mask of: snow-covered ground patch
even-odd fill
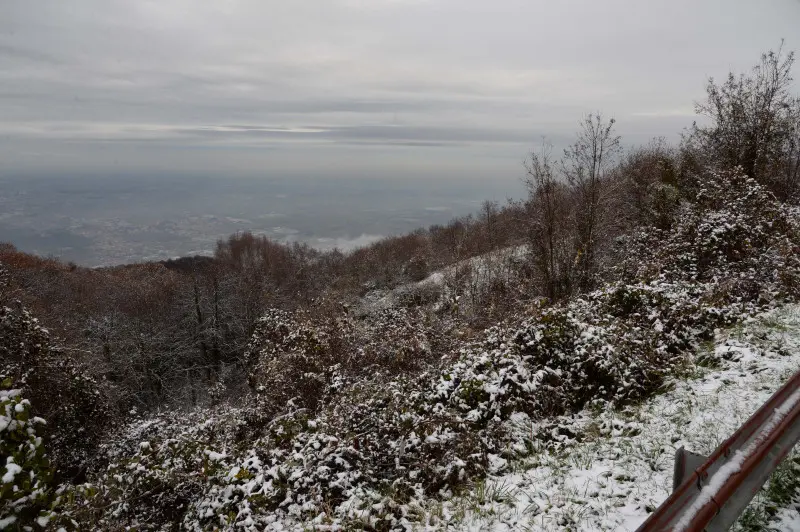
[[[643,403],[621,410],[587,411],[546,424],[551,436],[542,441],[542,427],[517,414],[512,422],[520,438],[529,440],[536,450],[523,460],[502,465],[502,472],[495,472],[465,495],[427,508],[426,528],[462,530],[635,530],[671,493],[674,452],[681,446],[698,453],[709,454],[769,398],[800,366],[800,306],[794,305],[763,314],[741,326],[718,334],[714,345],[698,357],[696,374],[691,380],[675,382],[670,390]],[[800,525],[799,501],[795,493],[794,501],[778,511],[770,526],[777,530],[798,530]],[[761,496],[753,504],[771,504]]]
[[[410,297],[414,297],[421,293],[430,292],[436,299],[434,307],[438,309],[447,304],[453,304],[463,299],[469,300],[478,296],[479,292],[495,281],[510,282],[518,273],[518,263],[526,258],[528,246],[520,245],[495,250],[485,254],[461,260],[429,275],[420,281],[402,285],[390,290],[375,290],[365,295],[362,300],[363,312],[367,313],[400,306]]]

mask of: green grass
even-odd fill
[[[732,529],[741,532],[754,532],[774,529],[771,525],[780,509],[789,508],[793,503],[796,507],[800,507],[800,451],[796,450],[774,471],[767,483],[757,495],[739,519]]]

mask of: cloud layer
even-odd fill
[[[422,176],[444,173],[480,177],[492,172],[517,172],[521,158],[543,134],[565,143],[583,113],[598,109],[618,118],[620,130],[632,143],[675,131],[691,121],[692,101],[702,96],[704,78],[749,67],[763,50],[777,46],[784,36],[790,49],[800,47],[793,39],[800,19],[800,4],[795,0],[776,0],[772,2],[663,0],[645,2],[573,0],[560,2],[449,0],[218,0],[202,2],[183,0],[119,0],[6,2],[0,20],[0,172],[132,172],[335,173],[379,175],[384,171]]]

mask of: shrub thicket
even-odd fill
[[[81,480],[87,463],[114,416],[107,399],[104,386],[93,378],[76,362],[57,347],[53,347],[48,333],[20,302],[0,300],[0,364],[3,368],[3,377],[29,401],[34,415],[47,420],[47,425],[39,430],[48,440],[49,453],[58,477],[63,480],[76,479]]]

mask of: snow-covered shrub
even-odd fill
[[[405,285],[397,288],[394,293],[400,306],[409,308],[430,305],[436,303],[443,295],[443,287],[439,284],[432,282],[421,282],[413,284]]]
[[[581,408],[590,401],[603,400],[619,404],[641,398],[657,389],[668,375],[678,374],[686,362],[683,357],[699,340],[709,338],[720,321],[716,312],[706,312],[696,300],[696,294],[682,286],[655,283],[634,285],[613,285],[559,307],[544,309],[540,315],[526,321],[513,341],[529,364],[545,367],[559,375],[564,384],[561,397],[573,409]]]
[[[66,354],[51,346],[48,332],[38,322],[19,302],[0,302],[0,362],[6,375],[30,402],[33,414],[48,420],[48,424],[40,429],[47,440],[48,451],[58,476],[71,477],[81,473],[94,450],[101,435],[108,427],[112,416],[101,385],[87,374]]]
[[[260,530],[277,516],[311,519],[328,509],[336,508],[363,484],[364,469],[361,454],[345,439],[333,435],[326,426],[323,419],[310,418],[301,410],[295,410],[272,421],[262,437],[252,442],[250,447],[232,456],[225,454],[215,455],[219,467],[207,483],[201,496],[196,498],[183,520],[184,527],[190,529],[219,526],[240,527],[246,530]]]
[[[511,315],[518,305],[518,301],[524,299],[531,279],[529,247],[523,245],[498,249],[492,252],[461,261],[447,268],[441,276],[443,292],[440,305],[441,310],[449,310],[481,328],[485,328]]]
[[[349,355],[348,349],[349,321],[335,318],[324,320],[313,319],[303,312],[291,313],[272,308],[267,314],[258,320],[256,328],[246,353],[246,363],[249,369],[248,380],[253,390],[271,401],[274,408],[280,409],[292,398],[301,406],[314,409],[333,377],[337,365],[344,363]]]
[[[270,399],[278,408],[283,406],[292,398],[297,406],[314,409],[324,394],[334,393],[344,384],[369,372],[390,373],[418,371],[429,366],[450,350],[453,343],[451,333],[452,323],[422,309],[391,308],[377,311],[357,319],[345,313],[329,319],[316,318],[305,312],[290,313],[272,308],[260,321],[246,352],[250,386],[266,401]]]
[[[16,530],[37,525],[45,527],[51,518],[50,507],[53,495],[50,483],[52,479],[52,470],[45,454],[42,438],[36,434],[45,423],[43,419],[31,416],[29,400],[23,398],[20,389],[10,389],[12,378],[0,376],[0,422],[0,475],[0,531],[13,526]]]
[[[439,378],[438,372],[424,372],[411,380],[400,375],[387,381],[380,374],[346,386],[316,413],[288,401],[283,413],[265,416],[258,396],[242,408],[223,407],[191,413],[170,413],[137,422],[112,436],[111,443],[104,448],[106,467],[99,461],[91,475],[91,485],[74,488],[72,502],[65,504],[63,512],[83,526],[108,528],[134,526],[141,530],[169,526],[195,530],[227,529],[262,530],[274,519],[360,523],[381,531],[398,527],[413,505],[441,490],[453,490],[486,469],[488,453],[496,453],[499,439],[466,418],[435,393]]]
[[[454,342],[452,335],[453,323],[423,309],[390,308],[378,311],[361,319],[353,327],[354,334],[351,348],[355,355],[351,360],[352,369],[356,372],[360,370],[377,371],[387,370],[395,373],[401,371],[405,372],[423,369],[438,361],[442,354],[450,352]]]
[[[542,308],[515,325],[490,329],[484,342],[462,351],[462,357],[442,372],[439,393],[476,423],[507,419],[515,412],[523,412],[536,419],[579,409],[590,401],[599,400],[620,404],[640,398],[658,388],[666,376],[680,371],[686,361],[684,356],[697,342],[710,336],[723,319],[716,310],[702,309],[692,291],[678,285],[656,284],[616,285],[562,305]]]
[[[140,530],[158,530],[166,523],[179,523],[186,511],[189,504],[202,490],[215,466],[215,457],[207,447],[217,442],[215,430],[219,419],[213,410],[190,414],[174,413],[146,420],[135,420],[127,427],[112,434],[108,444],[103,445],[92,468],[92,482],[75,486],[63,486],[60,520],[76,521],[78,529],[115,529],[121,522]]]
[[[698,179],[699,188],[691,201],[682,205],[671,228],[667,230],[651,227],[642,228],[621,240],[619,261],[611,268],[611,278],[630,282],[662,279],[669,282],[712,283],[716,285],[716,293],[724,302],[770,300],[776,297],[796,297],[800,276],[800,228],[796,211],[776,200],[770,192],[738,170],[723,172],[708,172]]]
[[[401,273],[405,276],[412,282],[421,281],[430,274],[430,268],[429,259],[423,254],[417,254],[410,259],[402,266]]]

